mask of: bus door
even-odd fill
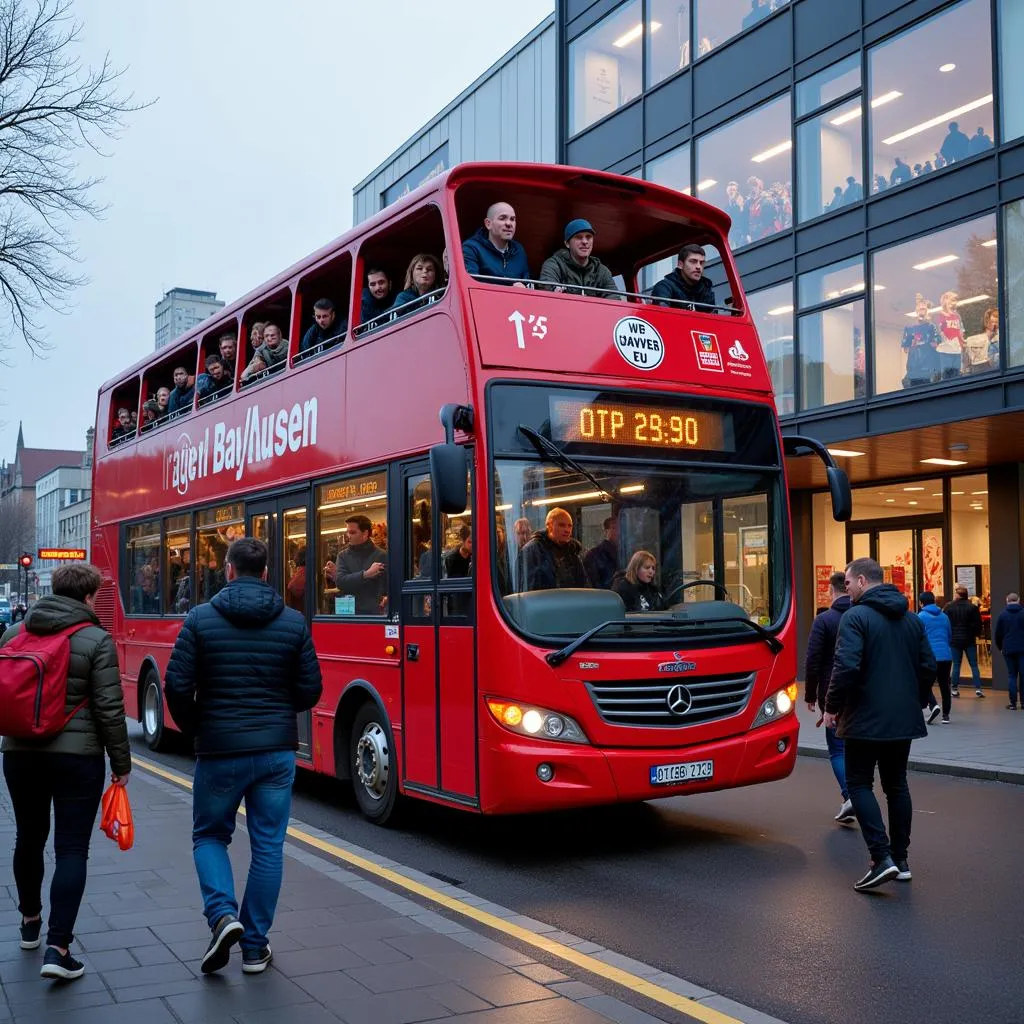
[[[438,793],[473,804],[477,801],[476,731],[475,632],[472,501],[460,515],[442,516],[434,505],[427,462],[419,462],[402,467],[404,557],[401,608],[403,679],[403,760],[405,788]]]
[[[264,541],[268,547],[268,583],[282,596],[286,605],[300,612],[309,622],[310,590],[312,582],[305,570],[308,532],[308,492],[302,491],[289,495],[247,503],[247,535]],[[311,711],[298,714],[299,749],[296,755],[301,759],[311,762]]]

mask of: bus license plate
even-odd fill
[[[713,760],[650,766],[650,785],[664,785],[685,783],[690,781],[711,779],[713,775]]]

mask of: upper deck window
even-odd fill
[[[171,420],[189,414],[193,408],[195,392],[198,346],[193,342],[164,358],[143,373],[141,431],[145,432]]]
[[[138,430],[139,380],[136,376],[130,380],[122,383],[114,388],[110,404],[111,418],[108,428],[108,447],[114,447],[125,443],[135,438]]]
[[[288,335],[292,319],[292,292],[286,288],[250,308],[243,317],[243,337],[248,337],[248,349],[238,357],[239,385],[243,387],[253,384],[287,368],[291,343]]]
[[[316,358],[325,351],[343,344],[347,336],[352,277],[352,258],[350,253],[344,251],[300,280],[296,300],[296,317],[301,333],[298,348],[294,358],[296,363]]]
[[[239,326],[236,318],[226,322],[205,333],[200,348],[200,363],[196,386],[199,407],[210,404],[230,394],[233,387],[237,359]]]

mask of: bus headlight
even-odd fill
[[[491,715],[497,723],[513,732],[530,737],[536,737],[562,742],[583,744],[588,742],[583,730],[575,720],[567,715],[543,708],[487,697],[486,702]]]
[[[765,699],[751,727],[752,729],[766,724],[793,711],[798,695],[798,687],[795,682]]]

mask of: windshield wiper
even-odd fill
[[[562,469],[578,473],[586,479],[600,494],[612,499],[612,494],[598,482],[596,478],[584,467],[573,459],[547,438],[531,427],[521,423],[517,425],[517,430],[530,440],[538,454],[546,457],[557,464]]]
[[[762,626],[748,619],[739,617],[721,618],[683,619],[673,617],[667,618],[636,620],[607,620],[588,630],[559,650],[548,653],[545,660],[552,666],[558,666],[568,659],[584,644],[610,626],[672,626],[719,625],[724,623],[745,625],[755,631],[766,643],[773,653],[779,653],[783,648],[782,643],[770,632]]]

